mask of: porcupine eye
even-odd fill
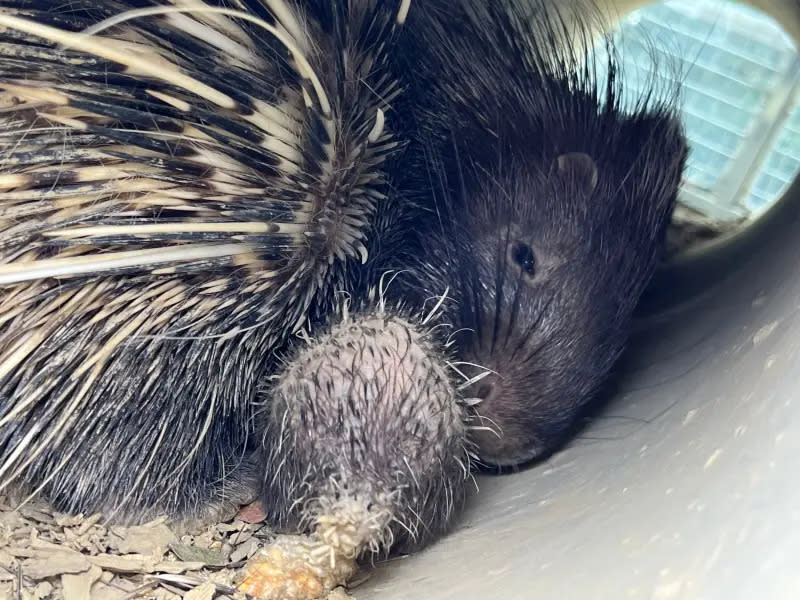
[[[517,242],[512,245],[511,252],[512,261],[519,266],[524,274],[529,277],[534,277],[536,272],[536,261],[532,248],[526,244]]]

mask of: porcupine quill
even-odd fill
[[[218,4],[191,0],[162,5],[152,2],[78,0],[59,7],[37,0],[7,1],[0,16],[0,415],[0,490],[12,484],[45,496],[62,512],[107,513],[119,522],[135,522],[163,512],[177,520],[213,519],[252,498],[262,473],[248,458],[254,447],[252,412],[257,387],[275,366],[274,354],[299,328],[328,314],[336,291],[345,288],[368,257],[367,239],[386,198],[385,162],[397,146],[387,114],[400,89],[387,64],[396,27],[404,21],[410,1],[291,2],[282,0],[240,0]]]

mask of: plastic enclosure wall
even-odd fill
[[[800,599],[800,274],[800,178],[787,193],[751,230],[708,254],[666,268],[655,285],[622,371],[623,375],[610,405],[574,443],[544,464],[511,476],[479,478],[480,493],[474,496],[456,531],[424,552],[380,567],[370,580],[352,592],[361,600],[674,599]],[[753,5],[769,9],[798,41],[800,32],[800,1],[760,0]],[[621,13],[645,2],[619,0]]]

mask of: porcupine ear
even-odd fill
[[[597,185],[598,181],[598,172],[596,164],[594,160],[590,155],[580,152],[570,152],[558,156],[555,160],[553,165],[553,169],[556,175],[562,179],[572,181],[576,186],[580,190],[587,196],[593,192]]]

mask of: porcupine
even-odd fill
[[[454,302],[445,305],[445,318],[462,332],[455,338],[458,356],[493,371],[470,391],[482,400],[476,409],[487,428],[474,431],[480,465],[494,470],[528,464],[549,455],[574,433],[584,408],[599,396],[625,346],[632,315],[662,253],[687,154],[687,143],[677,109],[680,98],[680,72],[671,80],[650,78],[639,92],[623,85],[613,41],[600,6],[588,0],[560,3],[544,0],[430,0],[409,14],[400,55],[413,75],[409,93],[419,100],[413,112],[415,139],[406,158],[406,177],[433,186],[428,226],[419,229],[421,254],[407,284],[426,297],[442,280],[449,284]]]
[[[304,324],[323,319],[333,306],[336,291],[360,286],[369,250],[392,243],[389,235],[372,245],[370,228],[388,225],[386,162],[397,145],[386,117],[400,87],[386,64],[397,25],[404,21],[410,2],[249,0],[226,2],[177,1],[169,5],[129,0],[78,1],[56,6],[39,0],[10,0],[0,13],[0,89],[2,93],[0,196],[0,481],[43,495],[63,512],[102,512],[120,522],[136,522],[160,513],[184,521],[211,519],[252,498],[262,470],[247,457],[253,440],[252,404],[258,387],[275,367],[274,353]]]

